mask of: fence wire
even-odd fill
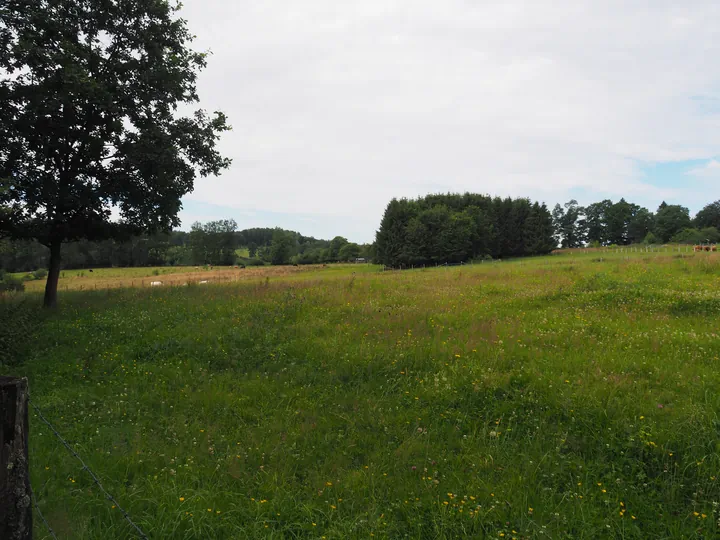
[[[55,540],[59,540],[48,522],[45,518],[40,509],[37,503],[36,499],[33,494],[32,499],[33,505],[38,515],[45,526],[49,532],[51,537]]]
[[[37,406],[29,399],[28,401],[39,417],[50,429],[65,447],[82,465],[82,469],[88,472],[95,483],[108,500],[112,502],[120,511],[126,520],[135,530],[143,540],[148,540],[147,536],[138,525],[134,523],[126,511],[121,506],[118,502],[103,486],[93,471],[87,466],[83,460],[45,417]],[[53,537],[55,537],[53,532]]]

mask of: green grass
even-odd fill
[[[378,272],[376,267],[343,267],[267,280],[203,286],[62,293],[59,313],[38,315],[23,347],[14,342],[22,362],[0,371],[29,377],[34,399],[151,538],[193,539],[218,538],[716,538],[720,536],[720,371],[720,259],[712,255],[591,253],[481,265],[400,272]],[[131,529],[38,419],[31,416],[32,482],[41,508],[61,538],[133,538]],[[31,295],[22,310],[32,309],[39,297]],[[36,538],[46,537],[36,519]],[[17,309],[11,298],[0,309]]]

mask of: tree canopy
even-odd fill
[[[462,194],[432,195],[417,199],[394,199],[388,204],[376,236],[377,261],[390,266],[455,263],[486,256],[499,257],[519,256],[549,253],[554,247],[552,216],[544,204],[534,203],[527,199],[495,198],[483,195],[466,193]]]
[[[230,164],[215,148],[219,135],[229,128],[224,114],[198,110],[186,117],[180,114],[177,106],[197,104],[196,80],[198,72],[206,66],[206,55],[189,49],[193,36],[168,0],[122,0],[115,2],[80,2],[76,0],[5,0],[0,6],[0,154],[0,232],[15,238],[35,239],[50,248],[50,267],[44,305],[55,306],[62,242],[78,239],[122,238],[141,231],[168,230],[177,224],[181,197],[192,190],[196,176],[216,175]]]

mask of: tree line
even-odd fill
[[[524,198],[513,199],[467,193],[459,194],[431,195],[416,199],[393,199],[387,206],[376,236],[376,262],[392,266],[455,263],[480,258],[500,258],[547,254],[558,247],[569,248],[592,246],[668,243],[696,244],[720,242],[720,201],[708,204],[692,219],[688,208],[663,202],[655,212],[623,199],[617,202],[605,200],[583,207],[575,200],[554,207],[551,213],[544,204]]]
[[[668,243],[691,244],[716,243],[720,241],[720,200],[707,205],[692,219],[688,208],[680,205],[671,205],[663,202],[654,213],[643,207],[621,199],[615,203],[610,200],[605,200],[591,204],[585,207],[579,206],[576,200],[571,200],[563,205],[557,204],[552,213],[556,241],[562,248],[575,248],[588,245],[597,246]]]
[[[551,252],[556,246],[552,216],[546,205],[523,198],[513,199],[466,193],[431,195],[416,199],[394,199],[388,204],[376,236],[376,248],[377,262],[390,266],[402,266],[453,263],[488,257],[497,258],[545,254]]]
[[[62,268],[67,269],[111,267],[238,265],[252,266],[268,264],[313,264],[354,261],[358,258],[372,259],[372,246],[353,243],[339,236],[329,240],[318,239],[280,228],[255,228],[238,231],[236,222],[231,219],[192,224],[189,232],[175,231],[134,236],[126,240],[111,239],[95,241],[85,239],[62,244]],[[0,268],[8,272],[30,272],[49,266],[50,249],[36,240],[14,240],[6,238],[0,240]]]

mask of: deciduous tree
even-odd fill
[[[56,305],[62,243],[79,238],[96,239],[127,236],[132,233],[168,229],[177,225],[182,196],[192,191],[196,176],[216,175],[230,164],[215,148],[219,135],[229,128],[224,113],[209,115],[200,109],[187,116],[180,113],[197,102],[196,77],[206,63],[206,55],[191,50],[192,34],[168,0],[5,0],[0,3],[0,175],[2,180],[0,230],[14,238],[35,238],[50,248],[50,265],[44,300],[46,306]]]

